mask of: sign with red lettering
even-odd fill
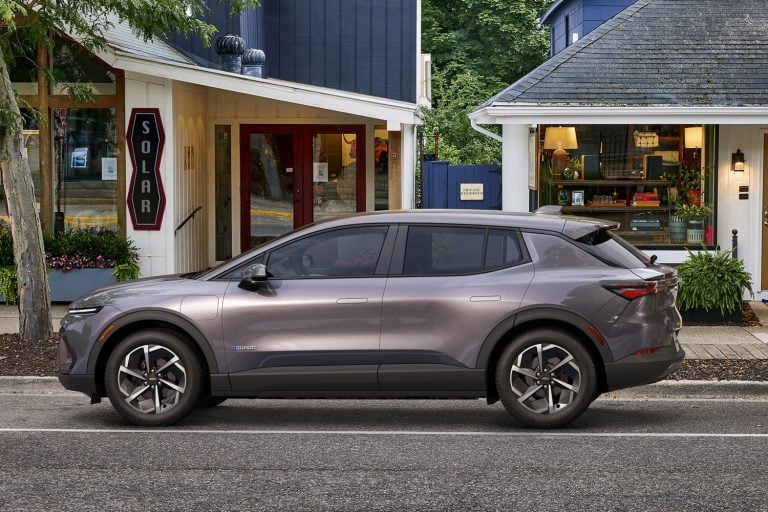
[[[131,114],[126,139],[133,169],[133,173],[130,182],[127,201],[129,213],[135,230],[160,230],[165,206],[165,197],[160,174],[160,164],[164,143],[164,132],[158,108],[133,108]]]

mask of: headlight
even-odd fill
[[[80,307],[70,308],[67,312],[71,315],[90,315],[98,313],[104,306],[93,306],[91,307]]]

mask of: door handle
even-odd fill
[[[338,304],[357,304],[366,303],[368,302],[368,298],[340,298],[335,302]]]

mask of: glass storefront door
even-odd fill
[[[295,160],[296,154],[295,140],[297,135],[291,130],[284,132],[269,130],[258,131],[258,127],[254,127],[243,133],[242,188],[241,199],[242,217],[241,226],[242,250],[258,245],[291,231],[295,225],[295,198],[300,192],[296,178],[298,171]]]
[[[284,234],[295,228],[323,219],[365,210],[365,185],[364,126],[249,125],[241,127],[241,249],[244,250]]]

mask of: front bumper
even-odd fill
[[[58,379],[65,389],[84,393],[90,396],[97,395],[99,394],[97,388],[94,375],[72,375],[59,372],[58,375]]]
[[[605,364],[606,382],[607,391],[611,391],[629,387],[653,383],[663,379],[682,366],[685,352],[676,342],[660,348],[652,354],[638,355],[630,355],[618,361]]]

